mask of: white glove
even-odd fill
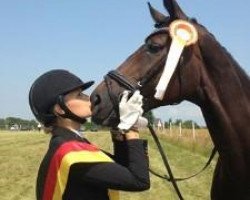
[[[118,128],[124,130],[129,130],[137,121],[142,114],[143,112],[142,105],[142,101],[143,97],[138,90],[136,91],[135,91],[133,95],[128,99],[128,96],[129,92],[124,90],[122,98],[119,104],[120,122],[118,125]]]

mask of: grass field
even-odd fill
[[[35,199],[35,188],[36,174],[41,160],[47,148],[49,139],[49,135],[36,132],[2,132],[0,134],[0,167],[1,171],[0,184],[0,188],[1,200],[31,200]],[[176,177],[188,176],[196,172],[203,167],[211,150],[211,143],[206,131],[197,132],[196,140],[192,140],[191,131],[183,131],[181,139],[178,134],[173,132],[172,136],[167,132],[161,133],[160,137],[165,150],[170,160],[170,163]],[[215,163],[214,161],[211,166],[204,172],[200,175],[196,177],[178,184],[183,195],[186,200],[203,200],[210,199],[209,194],[213,170]],[[121,192],[121,200],[160,200],[164,199],[173,200],[178,199],[171,184],[151,175],[151,189],[147,191],[138,193],[133,193]],[[149,148],[150,164],[152,168],[164,174],[165,172],[158,152],[148,133],[142,133],[142,138],[149,139]],[[110,142],[110,135],[106,132],[99,132],[95,133],[87,133],[85,134],[88,139],[105,150],[112,151],[112,146]]]

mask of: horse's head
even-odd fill
[[[128,89],[132,90],[138,88],[140,89],[145,101],[144,106],[145,111],[164,105],[177,103],[185,99],[198,103],[199,99],[193,97],[200,92],[199,87],[201,84],[201,76],[203,65],[203,59],[201,55],[201,51],[199,44],[201,41],[201,37],[208,32],[194,20],[189,19],[180,8],[175,0],[164,0],[164,5],[169,13],[169,17],[164,15],[155,9],[149,4],[150,13],[155,22],[156,30],[147,37],[144,44],[136,51],[123,63],[118,67],[115,74],[112,73],[108,75],[102,83],[100,83],[91,96],[91,100],[93,105],[93,120],[97,123],[101,123],[105,125],[113,125],[117,123],[117,108],[119,96],[123,90]],[[169,33],[169,24],[176,19],[182,19],[188,21],[194,25],[198,32],[199,42],[185,48],[178,63],[177,67],[170,81],[164,96],[163,100],[158,100],[154,98],[155,88],[159,80],[163,70],[172,40]]]

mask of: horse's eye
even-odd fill
[[[148,42],[146,45],[147,49],[149,52],[154,54],[158,52],[163,48],[162,45],[155,43]]]

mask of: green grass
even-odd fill
[[[41,160],[46,151],[50,136],[42,133],[34,132],[0,132],[0,167],[1,171],[0,184],[0,188],[1,200],[31,200],[35,199],[35,184],[37,171]],[[168,156],[175,176],[181,177],[190,175],[201,169],[207,160],[207,153],[203,152],[209,152],[211,148],[210,142],[204,145],[201,138],[196,138],[195,142],[190,140],[174,137],[165,136],[168,134],[161,134],[161,141]],[[203,200],[209,199],[209,193],[211,184],[212,174],[215,162],[213,162],[211,166],[204,172],[200,175],[192,179],[178,183],[181,191],[185,199],[189,200]],[[121,193],[121,200],[145,200],[178,199],[170,183],[153,176],[151,176],[151,189],[147,191],[138,193],[124,192]],[[165,169],[162,164],[159,154],[151,138],[148,133],[141,133],[142,137],[149,140],[149,148],[150,164],[153,169],[158,171],[163,174],[165,173]],[[95,133],[87,133],[86,136],[89,140],[106,150],[112,151],[112,146],[110,142],[110,135],[106,132],[99,132]],[[205,145],[206,151],[203,149]]]
[[[1,171],[0,184],[0,192],[2,200],[30,200],[35,199],[35,192],[34,188],[36,179],[36,175],[39,165],[39,164],[46,149],[48,137],[43,134],[33,133],[21,133],[7,132],[0,134],[0,167]]]

